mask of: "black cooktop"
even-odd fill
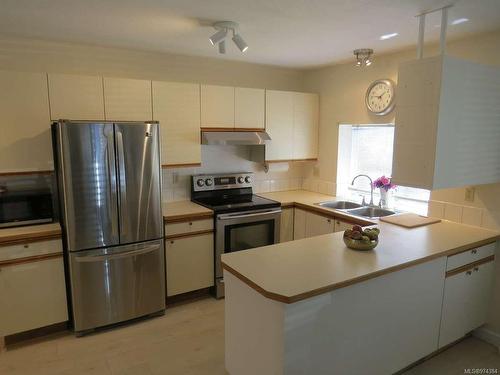
[[[254,194],[246,194],[242,195],[236,194],[231,194],[231,191],[225,190],[225,194],[219,194],[211,196],[197,197],[193,197],[192,201],[213,210],[217,214],[233,212],[240,212],[280,207],[281,205],[279,202],[258,196]]]

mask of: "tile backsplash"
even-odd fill
[[[174,201],[189,200],[191,187],[190,177],[195,174],[223,173],[254,172],[253,189],[257,193],[302,189],[304,185],[304,176],[309,174],[315,162],[272,163],[269,171],[265,172],[263,164],[250,161],[250,152],[247,146],[202,146],[202,166],[194,168],[175,168],[162,170],[163,201]],[[319,191],[311,189],[313,187],[334,193],[335,189],[323,182],[310,182],[307,178],[306,190]]]
[[[428,216],[444,219],[463,224],[496,230],[500,229],[497,223],[500,222],[500,211],[493,211],[483,208],[469,206],[465,206],[453,203],[434,200],[430,200],[428,207]]]

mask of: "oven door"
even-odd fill
[[[220,259],[221,254],[274,244],[279,242],[280,232],[280,228],[281,208],[273,209],[259,210],[240,213],[221,214],[216,216],[216,278],[222,278],[222,267]]]

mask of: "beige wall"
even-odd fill
[[[131,78],[164,80],[169,81],[199,82],[203,83],[288,90],[301,90],[303,82],[303,72],[292,69],[230,61],[218,59],[196,57],[113,48],[55,42],[0,36],[0,69],[5,70],[71,73],[78,74],[101,75]]]
[[[345,64],[331,66],[306,72],[304,80],[304,89],[308,91],[316,91],[320,93],[320,149],[318,178],[336,182],[337,162],[338,124],[345,123],[353,124],[366,123],[388,123],[394,121],[394,113],[386,116],[376,116],[369,114],[364,105],[364,97],[366,89],[373,80],[381,78],[390,78],[397,82],[397,69],[399,62],[416,58],[416,50],[412,50],[381,56],[375,55],[373,66],[363,69],[356,68],[352,62]],[[447,202],[463,206],[477,207],[482,209],[482,225],[488,228],[500,229],[500,184],[476,186],[475,202],[466,202],[464,198],[465,188],[439,190],[431,192],[431,199],[436,201]],[[461,58],[492,65],[500,65],[500,30],[495,32],[448,43],[448,54]],[[495,300],[491,315],[489,328],[497,332],[500,341],[500,262],[497,258],[497,271]],[[437,46],[433,46],[425,50],[427,56],[437,53]]]

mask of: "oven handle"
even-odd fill
[[[218,220],[227,220],[234,219],[251,217],[260,216],[264,216],[278,214],[282,212],[281,209],[279,210],[269,211],[265,212],[261,212],[248,214],[236,215],[222,215],[218,216]]]

